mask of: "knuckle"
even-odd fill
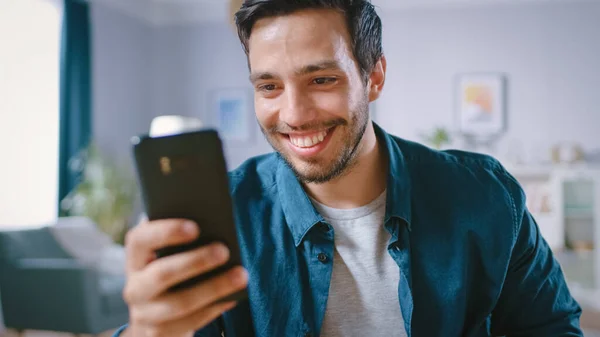
[[[129,282],[128,282],[123,289],[122,294],[122,296],[125,302],[129,304],[133,302],[134,297],[133,290]]]
[[[130,246],[134,246],[136,241],[136,229],[134,228],[127,231],[127,233],[125,235],[125,246],[129,247]]]
[[[196,298],[192,296],[179,296],[176,303],[172,303],[170,308],[172,312],[179,314],[184,314],[191,311],[195,309],[196,302]]]
[[[166,231],[168,235],[172,235],[173,236],[182,234],[182,229],[181,231],[182,226],[182,222],[181,221],[177,221],[173,220],[168,222],[168,226],[165,226]]]
[[[175,220],[165,220],[164,224],[156,227],[158,236],[158,240],[161,246],[166,246],[171,244],[173,240],[177,240],[182,236],[181,223]]]
[[[167,283],[171,280],[172,276],[172,274],[170,270],[166,268],[156,268],[153,274],[153,281],[159,284],[163,284]]]
[[[235,289],[235,287],[230,280],[229,280],[227,275],[223,275],[223,276],[215,280],[214,291],[214,293],[218,296],[222,296],[230,292]]]
[[[202,268],[208,266],[212,263],[210,252],[208,247],[203,247],[193,252],[190,258],[190,263],[195,266]]]

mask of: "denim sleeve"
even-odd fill
[[[217,319],[209,325],[198,331],[194,334],[194,337],[221,337],[222,335],[222,330]]]
[[[113,333],[112,337],[119,337],[124,330],[129,326],[127,325],[125,325],[116,330],[114,334]]]
[[[509,176],[509,181],[513,204],[511,206],[514,217],[515,238],[510,261],[502,291],[496,307],[492,314],[491,330],[493,335],[512,337],[524,337],[583,336],[579,323],[581,308],[571,295],[566,283],[560,266],[554,257],[550,248],[541,235],[537,223],[525,206],[525,197],[523,191],[513,178]]]
[[[198,331],[194,334],[194,337],[220,337],[222,336],[220,327],[219,326],[216,321],[202,329]],[[111,336],[114,337],[119,337],[124,330],[129,326],[125,325],[121,327]]]

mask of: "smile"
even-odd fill
[[[328,134],[329,130],[325,130],[316,133],[305,135],[294,135],[290,134],[289,137],[291,143],[295,146],[301,148],[310,148],[315,146],[323,142]]]
[[[311,159],[325,151],[335,132],[336,127],[333,127],[326,130],[311,132],[288,134],[282,134],[287,140],[287,146],[298,158]]]

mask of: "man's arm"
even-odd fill
[[[204,328],[198,331],[194,335],[194,337],[222,337],[221,329],[217,321],[215,321]],[[130,336],[128,328],[128,325],[124,325],[115,331],[112,337],[128,337]]]
[[[512,251],[511,258],[502,292],[496,307],[492,314],[491,330],[493,335],[512,337],[523,337],[584,336],[578,324],[582,309],[571,295],[564,278],[563,273],[550,248],[541,235],[536,222],[525,206],[525,197],[523,191],[512,177],[507,174],[514,203],[513,211],[515,216],[516,239]]]

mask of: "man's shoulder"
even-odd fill
[[[507,180],[511,183],[516,182],[500,161],[491,155],[463,150],[455,149],[436,150],[419,143],[392,136],[393,139],[398,146],[402,154],[403,159],[409,172],[416,173],[433,175],[451,178],[459,178],[464,175],[465,177],[478,178],[500,179]]]
[[[514,242],[526,211],[526,200],[524,191],[519,183],[496,158],[489,155],[461,150],[435,150],[414,142],[396,139],[405,162],[404,167],[408,176],[414,203],[412,208],[414,217],[428,220],[423,222],[421,226],[435,226],[429,230],[442,234],[446,229],[449,236],[458,231],[474,233],[485,242],[496,242],[499,247],[508,247]]]
[[[256,156],[248,159],[235,169],[229,172],[228,174],[230,186],[230,191],[233,193],[238,193],[242,190],[246,191],[257,192],[270,188],[275,185],[276,179],[276,174],[280,159],[277,153],[269,153],[262,155]]]
[[[503,171],[504,169],[501,163],[495,158],[486,154],[455,149],[436,150],[420,143],[393,136],[391,137],[399,147],[403,157],[407,164],[411,166],[422,166],[424,165],[445,168],[458,166],[467,169],[473,169],[496,170]]]
[[[500,206],[499,200],[504,200],[506,206],[517,213],[523,212],[525,205],[525,196],[521,185],[499,160],[490,155],[462,150],[455,149],[439,150],[430,148],[422,144],[393,137],[401,152],[407,172],[411,178],[411,185],[416,188],[421,188],[435,191],[435,198],[442,198],[449,202],[468,201],[474,204],[489,202],[491,207]],[[457,194],[462,196],[457,198]]]

